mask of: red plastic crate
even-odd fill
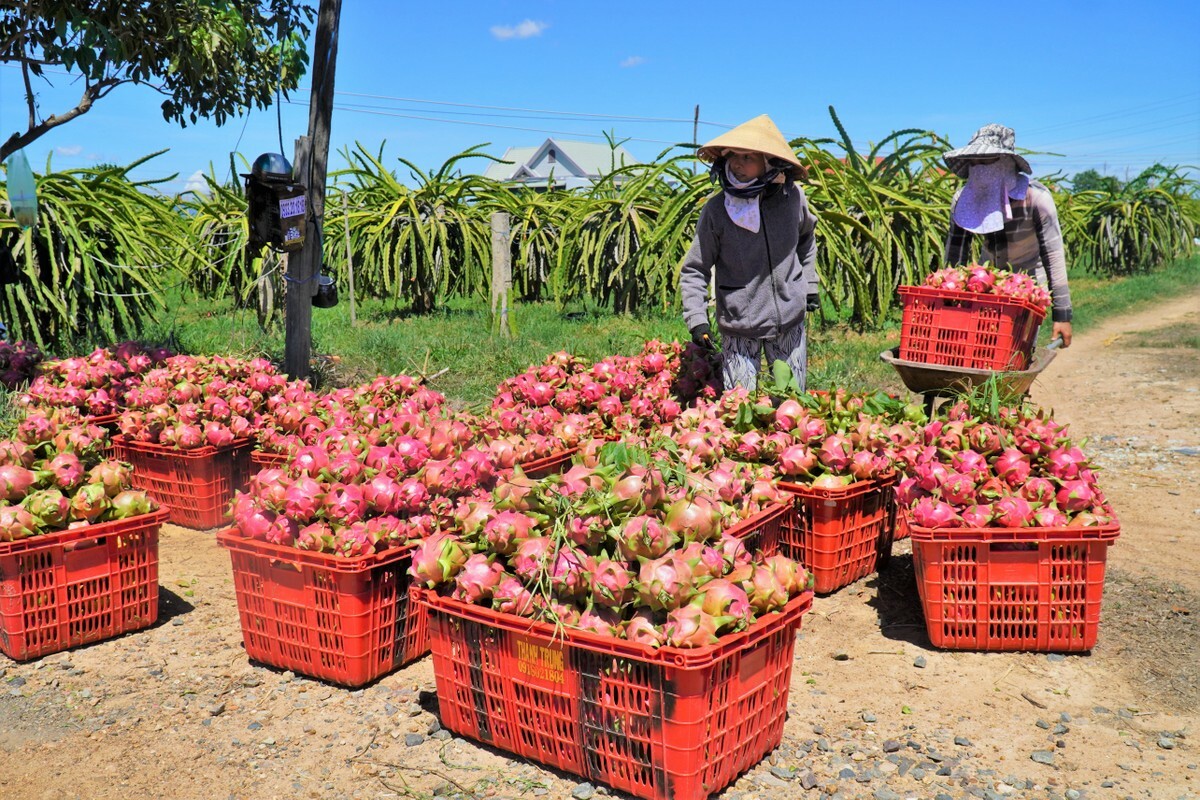
[[[169,512],[162,508],[149,514],[0,544],[0,650],[14,660],[26,660],[109,638],[152,625],[158,618],[158,533]]]
[[[285,454],[269,452],[255,449],[250,452],[250,461],[253,466],[251,470],[256,470],[273,467],[283,467],[287,462],[289,457]]]
[[[1028,366],[1039,327],[1046,312],[1028,301],[1007,297],[920,286],[901,286],[898,290],[903,303],[903,310],[899,359],[927,364],[986,370],[1024,370]]]
[[[540,458],[518,463],[527,478],[539,479],[560,473],[570,464],[573,457],[578,451],[579,447],[571,447]]]
[[[793,511],[790,503],[779,503],[767,506],[757,513],[726,529],[725,532],[742,540],[749,552],[769,556],[779,553],[779,546],[786,517]]]
[[[797,561],[813,575],[815,591],[820,594],[831,593],[876,571],[890,556],[894,533],[895,503],[890,501],[892,478],[885,481],[861,481],[837,488],[816,488],[802,484],[780,483],[779,487],[794,495],[793,513],[783,517],[779,550],[784,555]]]
[[[413,603],[409,596],[411,548],[399,548],[353,558],[304,551],[245,538],[232,528],[217,533],[217,541],[230,552],[245,649],[249,658],[267,665],[348,687],[362,686],[430,652],[427,616],[424,607]]]
[[[809,591],[792,600],[781,613],[764,616],[746,631],[725,636],[718,645],[692,649],[643,647],[628,641],[568,630],[453,600],[419,588],[413,596],[429,608],[431,641],[441,724],[454,732],[633,795],[654,800],[700,800],[725,788],[779,744],[785,720],[796,633],[813,597]]]
[[[1030,528],[930,529],[916,526],[906,512],[903,524],[911,530],[914,568],[928,634],[935,648],[993,651],[1081,652],[1093,649],[1098,635],[1107,550],[1119,534],[1119,525],[1082,528]]]
[[[228,511],[235,492],[246,490],[251,472],[250,453],[251,440],[243,439],[221,448],[207,446],[192,450],[181,450],[156,444],[134,441],[119,435],[114,441],[116,459],[131,463],[134,469],[133,484],[170,509],[172,523],[193,529],[206,530],[224,525],[229,521]]]

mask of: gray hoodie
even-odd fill
[[[804,319],[807,295],[818,293],[819,281],[815,266],[816,246],[814,232],[816,221],[801,187],[790,182],[778,187],[771,187],[762,195],[760,204],[761,224],[757,234],[733,224],[724,206],[723,191],[708,200],[701,211],[693,242],[682,263],[680,281],[685,323],[689,330],[707,321],[707,292],[712,269],[716,267],[716,299],[718,328],[722,333],[744,338],[771,339]]]

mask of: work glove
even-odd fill
[[[715,345],[711,337],[711,330],[709,324],[702,323],[690,329],[691,338],[693,343],[700,348],[711,351],[715,349]]]
[[[820,310],[820,303],[819,294],[814,293],[812,294],[808,294],[806,298],[806,312],[816,312]]]

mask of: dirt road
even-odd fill
[[[898,543],[889,570],[815,602],[798,641],[783,745],[720,796],[732,800],[810,797],[1171,798],[1200,796],[1200,725],[1200,360],[1195,349],[1161,348],[1200,323],[1200,298],[1192,296],[1104,324],[1057,357],[1032,397],[1055,410],[1105,470],[1103,483],[1123,523],[1122,536],[1110,549],[1099,645],[1088,655],[945,652],[930,647],[917,601],[908,544]],[[22,665],[0,658],[0,798],[179,798],[590,797],[601,790],[439,732],[429,658],[353,692],[247,663],[242,647],[228,556],[206,534],[167,526],[161,541],[162,616],[158,625],[146,631]]]

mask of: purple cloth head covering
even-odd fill
[[[968,178],[953,208],[952,217],[955,223],[970,232],[980,234],[992,233],[1003,229],[1006,222],[1012,219],[1010,200],[1023,200],[1030,184],[1028,176],[1018,172],[1016,163],[1012,157],[1001,157],[998,161],[987,164],[972,164],[969,169]]]

